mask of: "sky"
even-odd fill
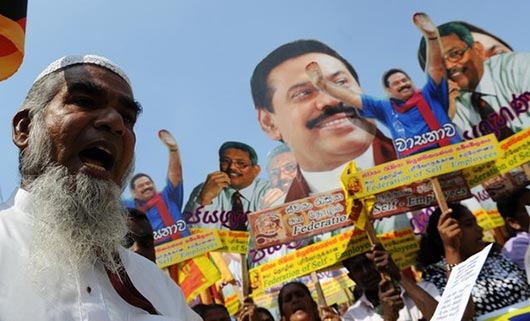
[[[364,93],[383,97],[380,77],[385,70],[396,67],[405,69],[419,87],[426,80],[416,60],[416,52],[421,35],[412,23],[413,12],[427,12],[436,25],[452,20],[463,20],[479,26],[501,37],[517,51],[530,51],[528,17],[530,2],[522,0],[503,1],[471,0],[467,1],[359,0],[271,0],[265,1],[243,0],[166,0],[148,1],[126,0],[28,0],[28,9],[24,61],[16,74],[0,83],[0,187],[4,201],[19,185],[18,164],[18,151],[11,141],[11,119],[22,103],[34,79],[50,62],[64,55],[92,53],[106,56],[122,67],[131,79],[136,99],[143,105],[144,111],[136,124],[136,171],[150,174],[159,188],[164,187],[169,153],[157,137],[158,129],[168,129],[175,137],[181,150],[186,200],[193,187],[205,180],[208,173],[218,170],[218,148],[224,141],[235,140],[247,143],[256,149],[263,169],[261,176],[265,177],[265,156],[276,144],[263,133],[257,122],[250,92],[249,80],[255,65],[271,51],[284,43],[299,39],[317,39],[333,47],[356,67]]]

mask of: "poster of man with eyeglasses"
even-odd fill
[[[449,114],[459,131],[463,139],[468,140],[489,134],[494,133],[498,141],[502,141],[530,126],[530,76],[530,53],[524,52],[513,52],[511,47],[498,38],[470,24],[459,21],[453,21],[439,25],[438,28],[444,50],[444,60],[450,88],[450,106]],[[523,166],[482,184],[493,200],[498,200],[527,185],[529,180]],[[419,47],[418,56],[421,66],[426,54],[424,40]],[[491,50],[490,42],[484,40],[484,35],[496,41],[492,48],[504,48],[504,50]]]
[[[445,53],[444,58],[451,90],[456,99],[453,121],[461,131],[462,137],[466,140],[493,133],[501,140],[513,134],[526,128],[530,125],[530,111],[529,107],[530,91],[530,54],[525,52],[513,52],[509,51],[499,54],[492,54],[486,50],[485,45],[477,40],[467,24],[459,22],[447,22],[438,27]],[[419,54],[420,63],[425,54],[425,45],[423,41],[420,45]]]
[[[209,173],[205,181],[194,188],[185,207],[184,215],[189,226],[196,228],[211,228],[219,230],[246,230],[246,215],[258,209],[262,198],[270,186],[269,182],[258,177],[261,169],[258,163],[258,157],[254,149],[245,143],[233,141],[227,141],[220,146],[218,154],[219,158],[219,170]]]

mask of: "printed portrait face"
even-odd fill
[[[142,176],[137,178],[134,182],[134,187],[132,191],[132,193],[136,199],[140,200],[141,201],[145,201],[149,200],[155,195],[156,191],[155,185],[151,179],[146,176]]]
[[[386,89],[389,96],[395,98],[399,100],[404,101],[411,97],[414,93],[415,88],[413,83],[408,77],[408,76],[400,72],[397,72],[388,77],[388,86]]]
[[[470,46],[455,34],[450,34],[441,38],[443,49],[444,47],[444,58],[447,70],[447,74],[449,79],[457,83],[460,89],[464,90],[473,91],[477,86],[483,74],[483,63],[485,59],[483,47],[481,43],[477,42]]]
[[[220,160],[220,170],[228,174],[230,181],[230,185],[234,188],[239,190],[250,185],[258,175],[260,171],[260,165],[252,165],[252,162],[249,153],[243,150],[232,148],[227,148],[222,154]]]
[[[485,55],[488,58],[499,54],[512,52],[512,50],[496,39],[488,35],[476,32],[471,32],[472,36],[474,40],[479,42],[483,45],[484,49]]]
[[[271,187],[280,189],[286,193],[292,181],[296,177],[297,163],[296,158],[292,152],[284,152],[273,157],[268,165],[267,170],[270,182],[271,182]]]
[[[320,53],[309,53],[283,62],[271,71],[268,78],[268,87],[273,90],[272,101],[273,112],[262,109],[258,110],[258,118],[262,127],[271,139],[284,141],[291,149],[301,167],[310,171],[321,171],[333,169],[362,154],[371,145],[375,131],[375,126],[370,122],[360,118],[353,107],[346,110],[332,110],[342,104],[338,100],[320,91],[313,86],[305,71],[306,65],[315,60],[320,66],[324,77],[341,86],[346,87],[357,92],[361,91],[357,82],[341,61],[329,55]]]

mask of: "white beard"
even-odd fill
[[[21,164],[22,180],[28,184],[24,187],[32,194],[33,206],[32,213],[34,234],[30,249],[31,263],[31,271],[36,276],[42,271],[58,271],[69,275],[97,262],[104,264],[107,269],[116,272],[120,267],[113,258],[127,231],[126,220],[126,209],[120,204],[121,188],[114,181],[97,179],[81,173],[75,175],[68,173],[67,168],[54,162],[51,157],[52,143],[42,118],[42,114],[35,115],[29,137],[29,144],[22,155]],[[127,174],[132,173],[133,165],[132,162]],[[124,181],[129,176],[124,174]]]
[[[30,254],[33,266],[37,272],[47,269],[68,271],[72,272],[91,265],[98,261],[102,263],[112,271],[116,271],[120,268],[113,258],[122,242],[127,231],[126,222],[126,211],[120,203],[121,189],[112,181],[101,180],[82,174],[72,175],[62,166],[51,167],[33,181],[28,187],[28,191],[32,194],[33,204],[32,214],[34,231]]]

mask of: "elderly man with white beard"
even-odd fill
[[[126,231],[126,210],[120,205],[120,196],[125,182],[132,168],[135,140],[134,125],[141,108],[134,98],[129,79],[119,67],[105,58],[92,55],[62,57],[50,65],[37,77],[22,106],[13,119],[13,141],[19,149],[21,185],[7,209],[0,211],[0,320],[98,320],[202,320],[187,305],[179,287],[150,261],[120,246]]]

